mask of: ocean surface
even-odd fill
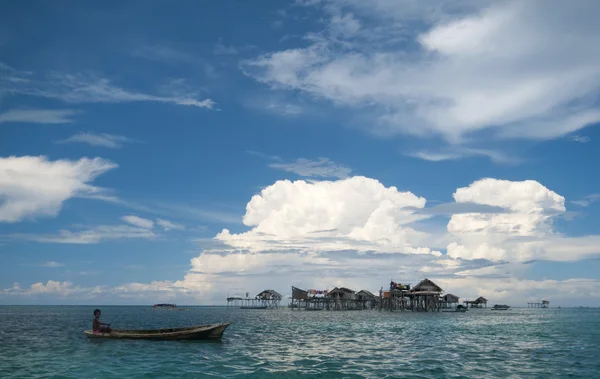
[[[118,328],[153,328],[233,321],[221,341],[163,342],[115,340],[88,340],[82,330],[91,328],[94,306],[0,306],[0,378],[157,378],[170,377],[193,378],[213,377],[236,378],[392,378],[600,378],[600,309],[514,309],[507,311],[471,310],[466,313],[429,313],[362,311],[332,312],[310,312],[282,310],[244,310],[221,307],[196,307],[178,311],[154,310],[148,307],[102,307],[102,320]]]

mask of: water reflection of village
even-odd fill
[[[409,284],[403,284],[391,281],[387,290],[381,288],[378,295],[364,289],[357,292],[345,287],[336,287],[331,290],[302,289],[292,286],[291,302],[288,306],[293,310],[317,311],[326,310],[367,310],[372,309],[392,311],[416,311],[420,312],[435,311],[465,311],[469,308],[487,308],[487,299],[480,297],[474,300],[464,300],[463,305],[459,304],[460,298],[454,294],[448,293],[444,294],[444,290],[430,279],[424,279],[413,287]],[[251,298],[247,292],[245,297],[227,297],[227,305],[244,309],[278,309],[281,305],[282,295],[274,290],[265,290]],[[498,310],[505,310],[511,307],[504,305],[500,306],[496,305],[491,309]]]

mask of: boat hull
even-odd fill
[[[161,329],[153,330],[120,330],[116,329],[109,333],[95,333],[90,330],[83,331],[89,338],[99,339],[128,339],[166,341],[182,341],[205,340],[220,340],[224,332],[231,324],[231,322],[225,323],[204,325],[182,328]]]

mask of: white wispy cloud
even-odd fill
[[[151,229],[144,227],[137,227],[126,225],[101,225],[91,227],[87,229],[77,230],[73,231],[64,229],[55,234],[13,234],[12,238],[20,239],[37,242],[44,243],[73,244],[96,244],[104,241],[111,240],[140,239],[154,239],[158,237]]]
[[[576,135],[571,138],[574,142],[583,143],[587,143],[591,141],[591,138],[587,136],[585,136]]]
[[[63,267],[66,266],[62,263],[60,263],[53,261],[49,261],[41,264],[42,267],[53,268]]]
[[[582,207],[586,207],[599,200],[600,200],[600,193],[594,193],[596,194],[591,194],[581,199],[577,200],[570,201],[571,203]]]
[[[232,46],[225,46],[222,42],[222,40],[219,40],[215,45],[213,49],[213,54],[218,55],[238,55],[240,51],[236,48]]]
[[[18,157],[13,156],[4,158],[0,156],[0,222],[18,222],[28,218],[32,219],[44,216],[56,216],[60,211],[64,202],[73,197],[103,195],[105,190],[89,184],[97,177],[108,171],[118,167],[115,163],[99,158],[83,158],[77,161],[65,160],[50,161],[45,156],[28,156]]]
[[[13,109],[2,113],[0,113],[0,123],[14,122],[23,123],[55,124],[71,123],[73,121],[72,116],[80,112],[73,110],[58,110],[36,109]]]
[[[370,130],[391,133],[409,133],[417,136],[440,135],[454,144],[485,130],[496,138],[521,138],[548,139],[571,133],[600,120],[600,113],[594,105],[593,98],[600,87],[599,51],[588,48],[600,44],[600,25],[590,17],[600,9],[597,2],[584,0],[576,9],[562,1],[508,1],[497,3],[482,1],[439,2],[435,5],[428,2],[378,0],[367,4],[359,0],[310,2],[324,12],[325,27],[307,34],[304,47],[271,52],[243,62],[242,67],[246,74],[278,91],[284,89],[301,92],[362,113],[366,110],[375,115],[375,120],[367,124]],[[414,29],[415,22],[424,27]]]
[[[108,79],[89,74],[79,73],[75,74],[51,73],[36,75],[30,73],[27,81],[15,81],[9,79],[15,76],[15,71],[0,70],[0,82],[3,86],[2,93],[7,94],[19,94],[57,99],[69,103],[110,103],[133,102],[149,102],[168,103],[209,109],[213,109],[216,104],[211,98],[199,99],[197,92],[157,95],[125,89],[115,85]]]
[[[133,215],[126,215],[128,216],[123,216],[122,215],[121,220],[137,227],[147,229],[152,229],[155,223],[151,220],[140,217]]]
[[[98,146],[110,148],[120,148],[126,143],[131,143],[136,141],[130,138],[124,136],[107,134],[105,133],[98,134],[81,132],[61,141],[57,141],[60,143],[86,143],[93,146]]]
[[[184,225],[175,223],[165,219],[157,218],[156,220],[156,224],[163,228],[165,231],[174,230],[185,230],[185,226]]]
[[[482,156],[487,157],[492,161],[496,163],[513,164],[520,163],[519,159],[499,151],[471,148],[460,147],[452,146],[454,147],[436,150],[424,150],[405,154],[412,157],[434,162],[465,159],[466,158]]]
[[[303,158],[299,158],[294,162],[287,162],[278,156],[265,154],[251,150],[247,150],[246,153],[276,162],[270,163],[268,166],[272,168],[294,173],[299,176],[319,178],[345,178],[351,175],[352,170],[347,166],[333,162],[327,158],[321,157],[316,160],[312,160]]]
[[[300,176],[311,177],[334,178],[345,178],[349,176],[352,170],[344,165],[333,162],[326,158],[319,158],[316,160],[312,160],[301,158],[292,163],[272,163],[268,165],[269,167],[285,171],[294,173]]]

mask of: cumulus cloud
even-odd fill
[[[70,137],[66,139],[59,141],[59,143],[85,143],[93,146],[97,146],[111,148],[120,148],[124,145],[122,144],[134,142],[136,141],[124,136],[107,134],[105,133],[98,134],[90,133],[85,133],[81,132]]]
[[[453,214],[447,226],[448,231],[455,240],[447,246],[447,254],[453,258],[468,259],[487,259],[493,261],[525,262],[532,260],[574,261],[597,256],[600,252],[597,243],[597,236],[567,237],[554,230],[553,223],[558,216],[566,212],[565,198],[535,181],[529,180],[519,182],[486,178],[475,182],[469,186],[457,189],[453,196],[457,203],[477,204],[502,208],[505,212],[473,213]]]
[[[232,235],[226,228],[214,238],[236,248],[256,251],[278,249],[335,250],[356,249],[362,251],[421,253],[440,254],[426,249],[415,249],[426,239],[427,235],[410,227],[410,223],[423,218],[410,208],[424,208],[426,200],[409,192],[400,192],[394,187],[386,187],[376,180],[359,176],[336,181],[305,182],[301,180],[292,182],[287,180],[279,181],[263,190],[260,194],[254,196],[247,205],[243,221],[245,225],[253,227],[250,231]]]
[[[118,166],[114,163],[100,158],[83,158],[77,161],[65,160],[50,161],[45,156],[30,156],[12,157],[0,158],[0,222],[18,222],[24,219],[46,216],[55,216],[59,213],[63,203],[72,197],[101,194],[104,190],[89,184],[98,176]]]
[[[151,220],[143,218],[133,215],[129,215],[121,217],[121,220],[137,227],[147,229],[152,229],[155,223]]]
[[[0,123],[14,122],[21,123],[59,124],[68,123],[72,122],[72,116],[78,113],[76,110],[57,110],[35,109],[12,109],[0,114]]]
[[[522,138],[547,139],[567,134],[600,121],[600,113],[594,105],[594,97],[600,86],[599,50],[588,48],[600,44],[600,27],[593,15],[597,14],[600,5],[592,0],[582,0],[576,8],[562,1],[440,2],[435,5],[429,2],[379,0],[367,3],[351,0],[343,2],[325,1],[311,3],[325,12],[326,26],[321,30],[314,30],[306,36],[306,46],[271,52],[243,62],[242,67],[245,73],[277,90],[286,89],[301,92],[345,107],[373,111],[377,121],[369,124],[369,129],[387,133],[401,132],[416,135],[440,135],[455,143],[478,131],[487,130],[499,138]]]

